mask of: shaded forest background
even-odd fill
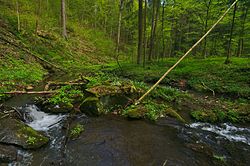
[[[72,42],[72,38],[79,38],[70,46],[75,46],[76,51],[80,54],[96,53],[95,50],[99,50],[99,58],[107,56],[113,58],[129,59],[134,62],[141,63],[147,61],[158,60],[165,57],[176,57],[180,56],[188,50],[211,26],[230,5],[234,1],[226,0],[153,0],[146,1],[124,0],[97,0],[93,1],[85,0],[75,0],[73,1],[65,0],[67,39]],[[21,36],[37,35],[44,38],[59,38],[62,31],[61,6],[62,0],[13,0],[13,1],[1,0],[1,15],[1,22],[6,21],[16,26],[8,27]],[[229,53],[231,56],[244,57],[249,56],[250,48],[250,29],[249,6],[250,2],[247,0],[241,0],[237,4],[218,26],[209,35],[192,53],[192,56],[203,58],[215,56],[227,56]],[[45,59],[61,58],[53,54],[53,50],[42,50],[37,42],[33,49],[39,50],[40,53],[45,55]],[[137,56],[138,34],[138,28],[143,29],[142,38],[143,55]],[[143,19],[139,28],[138,17],[141,11]],[[142,2],[142,7],[140,12],[138,2]],[[77,45],[84,45],[85,48],[78,49]],[[84,40],[89,40],[89,43],[84,43]]]

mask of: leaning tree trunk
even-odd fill
[[[137,64],[140,64],[141,62],[142,53],[143,47],[143,0],[139,0],[139,4],[138,17],[138,44],[137,59]]]
[[[65,38],[67,38],[66,23],[66,15],[65,4],[65,0],[61,0],[61,18],[62,32],[62,36]]]
[[[237,2],[234,7],[233,16],[231,27],[230,34],[230,36],[228,44],[227,58],[226,59],[225,64],[229,64],[230,62],[231,50],[231,46],[233,33],[234,27],[235,17],[237,6]]]

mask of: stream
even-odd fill
[[[78,117],[77,121],[84,125],[85,130],[77,140],[69,140],[64,147],[65,135],[64,125],[67,120],[68,115],[54,115],[45,113],[32,103],[27,103],[18,109],[26,113],[26,123],[33,128],[43,132],[50,137],[50,144],[37,150],[19,150],[18,155],[21,159],[17,162],[9,163],[8,166],[26,166],[30,165],[34,166],[41,165],[70,165],[74,166],[93,165],[104,166],[115,165],[162,165],[166,166],[187,165],[193,166],[208,165],[248,165],[250,162],[250,127],[245,127],[235,126],[227,123],[215,125],[204,123],[200,123],[182,124],[170,118],[162,118],[155,123],[142,120],[129,120],[113,115],[109,115],[93,118],[87,117],[83,115]]]

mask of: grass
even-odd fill
[[[180,80],[187,80],[187,86],[194,90],[201,92],[207,92],[212,93],[213,90],[216,94],[223,94],[228,95],[232,97],[239,98],[249,98],[250,90],[249,84],[250,80],[250,62],[248,58],[232,58],[232,63],[228,65],[224,64],[225,57],[216,57],[218,58],[196,59],[190,58],[186,59],[182,62],[163,80],[162,84],[173,85],[177,85]],[[148,65],[144,68],[133,64],[125,63],[122,64],[123,72],[123,76],[130,78],[134,80],[143,81],[149,83],[155,83],[174,63],[178,60],[170,58],[158,63],[153,63]]]

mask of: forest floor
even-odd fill
[[[166,70],[177,61],[177,58],[168,58],[147,64],[146,67],[139,66],[125,59],[123,53],[120,57],[121,68],[119,68],[114,58],[115,43],[100,32],[86,29],[82,30],[76,26],[71,28],[70,38],[66,41],[57,34],[44,31],[40,31],[36,34],[26,31],[16,32],[8,21],[0,19],[0,46],[1,50],[0,55],[0,92],[23,90],[30,86],[34,87],[46,77],[49,73],[53,75],[63,71],[70,78],[71,74],[91,77],[91,85],[99,85],[108,82],[122,82],[125,80],[129,80],[137,87],[141,88],[145,91],[163,75]],[[145,105],[149,108],[148,118],[154,120],[161,115],[154,110],[166,109],[165,105],[161,103],[167,102],[174,110],[183,110],[188,108],[191,113],[192,117],[198,120],[211,122],[222,121],[228,121],[237,122],[239,119],[243,122],[249,122],[250,118],[249,108],[250,80],[250,63],[248,58],[231,58],[232,63],[225,65],[224,63],[225,57],[214,57],[205,59],[187,58],[176,67],[163,81],[151,96],[146,101]],[[0,101],[9,97],[0,93]]]

